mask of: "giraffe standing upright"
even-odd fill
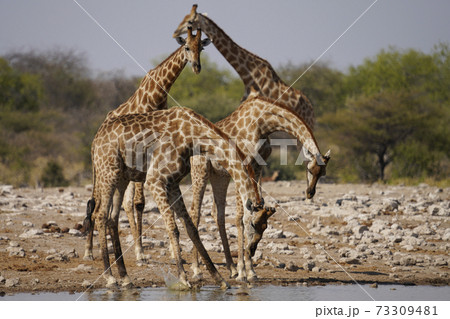
[[[193,5],[189,14],[184,18],[175,31],[173,35],[175,37],[185,33],[188,27],[201,27],[211,40],[218,50],[236,71],[243,81],[245,87],[245,91],[242,101],[251,96],[257,95],[270,98],[285,105],[301,116],[310,129],[314,129],[315,120],[313,107],[308,98],[301,92],[285,84],[279,77],[269,62],[243,48],[237,44],[211,19],[204,14],[197,13],[197,5]],[[267,138],[265,143],[259,149],[259,155],[266,159],[271,153],[271,148]],[[192,160],[192,172],[205,170],[203,160]],[[216,202],[213,207],[219,209]],[[257,174],[259,180],[262,174]],[[199,167],[196,167],[198,162]]]
[[[254,174],[251,166],[243,164],[244,156],[225,134],[204,118],[187,108],[175,107],[167,110],[159,110],[144,114],[133,114],[107,119],[99,129],[92,144],[94,183],[92,198],[89,202],[86,225],[90,226],[92,218],[98,224],[99,240],[105,270],[103,275],[107,281],[107,286],[115,286],[117,282],[111,272],[107,245],[106,230],[108,226],[111,231],[115,256],[121,278],[124,286],[133,285],[126,271],[119,240],[118,224],[113,221],[117,218],[119,201],[115,201],[112,216],[108,216],[114,192],[118,190],[119,196],[123,196],[129,181],[145,182],[158,206],[164,220],[174,254],[180,283],[190,287],[182,263],[179,241],[179,234],[174,217],[174,212],[182,219],[189,236],[200,253],[213,278],[224,288],[229,286],[218,273],[202,243],[183,202],[179,182],[189,171],[190,158],[195,151],[210,156],[227,170],[235,181],[240,198],[250,212],[245,211],[246,233],[249,250],[261,226],[257,218],[272,211],[264,207],[257,185],[254,181]]]
[[[114,110],[110,111],[106,117],[105,122],[112,118],[128,114],[135,114],[144,113],[167,108],[167,97],[171,87],[178,77],[188,62],[192,65],[192,69],[195,74],[200,73],[201,69],[200,55],[203,48],[210,43],[209,38],[201,40],[201,30],[197,30],[197,32],[194,36],[190,27],[187,33],[187,38],[178,37],[177,40],[181,46],[155,68],[149,71],[141,81],[140,85],[131,97]],[[145,256],[143,252],[141,235],[142,233],[142,215],[145,204],[145,199],[143,191],[143,183],[137,183],[131,182],[124,196],[124,209],[128,217],[135,244],[135,253],[138,261],[145,261]],[[91,227],[86,244],[84,260],[93,260],[92,248],[93,232],[93,227]],[[123,200],[117,197],[116,200]],[[120,209],[120,203],[118,207]]]
[[[293,136],[302,143],[307,155],[305,159],[309,159],[307,166],[307,186],[306,193],[308,198],[312,198],[316,190],[316,185],[320,177],[326,175],[326,166],[330,158],[330,153],[322,155],[312,132],[301,117],[291,109],[274,100],[259,96],[248,98],[244,103],[229,116],[214,124],[220,129],[227,134],[246,155],[252,159],[250,163],[256,176],[261,169],[258,151],[261,142],[268,138],[271,133],[278,131],[282,131]],[[190,159],[193,164],[191,169],[193,198],[190,214],[197,228],[200,219],[201,203],[207,183],[209,178],[212,187],[216,212],[212,214],[216,217],[228,268],[233,277],[236,271],[233,264],[225,229],[225,210],[227,189],[229,184],[229,174],[216,163],[203,156],[198,155]],[[251,259],[261,238],[255,239],[249,251],[251,256],[247,255],[243,251],[239,251],[238,258],[238,280],[253,279],[255,275],[252,266]],[[237,196],[237,205],[236,224],[242,223],[243,205]],[[197,253],[194,248],[194,261],[192,265],[195,277],[200,275]],[[265,227],[259,231],[262,236]],[[267,156],[261,159],[266,160]]]
[[[302,92],[287,85],[281,80],[269,62],[239,46],[211,19],[207,16],[197,12],[197,6],[195,3],[190,12],[179,25],[173,35],[173,37],[177,37],[187,32],[188,27],[199,27],[207,35],[214,45],[240,76],[245,86],[245,92],[243,100],[247,98],[252,89],[262,96],[268,97],[281,103],[291,108],[302,117],[308,126],[313,130],[315,122],[313,106],[308,99]]]

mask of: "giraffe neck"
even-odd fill
[[[246,101],[235,111],[236,115],[232,115],[221,121],[215,124],[226,132],[233,131],[232,126],[239,126],[237,131],[240,132],[240,137],[236,136],[238,142],[238,146],[245,150],[245,146],[240,144],[241,136],[253,145],[257,145],[260,139],[266,138],[270,134],[279,131],[287,133],[294,137],[301,142],[308,152],[314,155],[320,154],[320,151],[312,131],[302,118],[295,112],[286,106],[264,97],[257,97]]]
[[[138,88],[130,98],[116,109],[112,111],[108,114],[108,117],[114,116],[114,117],[127,114],[144,113],[167,108],[167,97],[169,90],[184,68],[187,63],[187,60],[183,46],[181,46],[165,60],[159,64],[156,68],[150,70],[142,80]]]
[[[200,27],[208,36],[218,50],[236,71],[241,78],[245,86],[245,92],[244,99],[247,98],[252,90],[258,95],[277,100],[286,105],[302,116],[310,127],[314,129],[314,115],[313,108],[309,100],[299,91],[285,84],[279,77],[269,62],[250,52],[236,44],[217,24],[209,18],[201,14],[198,15]]]
[[[263,66],[265,66],[270,76],[279,79],[269,63],[263,59],[241,47],[237,44],[213,21],[207,17],[199,13],[198,17],[201,29],[205,32],[212,41],[212,42],[218,50],[236,71],[243,81],[247,91],[249,91],[252,86],[259,83],[261,74],[258,70]]]

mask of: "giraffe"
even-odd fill
[[[127,274],[120,245],[117,223],[120,201],[112,198],[116,189],[121,199],[130,181],[143,182],[150,191],[162,215],[174,254],[180,283],[186,287],[190,287],[183,267],[179,242],[179,234],[174,217],[174,212],[184,222],[188,235],[198,250],[211,275],[223,289],[229,286],[218,272],[201,242],[197,231],[187,211],[183,201],[179,183],[189,171],[190,158],[195,152],[212,157],[226,169],[235,181],[240,200],[245,203],[247,209],[244,214],[245,239],[249,244],[245,249],[248,253],[261,227],[261,217],[275,211],[263,206],[263,201],[254,178],[254,174],[251,165],[243,165],[244,155],[220,129],[190,109],[179,107],[175,107],[165,110],[159,110],[143,114],[133,114],[107,119],[99,129],[92,144],[94,183],[92,199],[88,202],[86,224],[89,228],[92,220],[98,225],[99,240],[104,267],[103,275],[107,282],[107,287],[116,286],[117,282],[111,272],[107,246],[106,229],[110,228],[115,257],[123,287],[133,285]],[[109,217],[111,204],[115,205]]]
[[[204,14],[197,13],[197,5],[194,4],[190,12],[182,21],[174,32],[173,37],[177,37],[187,32],[187,27],[200,27],[212,42],[217,49],[237,72],[243,81],[245,88],[245,92],[242,100],[245,100],[249,95],[252,89],[261,95],[272,99],[278,101],[291,108],[302,117],[308,126],[313,130],[315,122],[313,106],[309,100],[302,92],[287,85],[281,80],[269,62],[241,47],[232,40],[214,21]]]
[[[315,119],[313,107],[308,98],[300,91],[289,86],[282,81],[269,62],[243,48],[234,42],[214,21],[204,14],[197,13],[197,5],[193,4],[190,13],[184,17],[172,36],[176,37],[186,32],[188,27],[200,27],[207,35],[218,50],[236,71],[242,79],[245,89],[244,95],[241,101],[244,101],[255,94],[260,96],[267,97],[282,103],[290,108],[302,117],[307,125],[313,130],[315,123]],[[268,137],[265,142],[259,149],[259,155],[266,159],[271,153],[271,149]],[[257,175],[259,181],[261,178],[261,174]]]
[[[326,175],[326,167],[330,157],[329,150],[326,155],[321,155],[319,148],[312,132],[303,119],[296,113],[286,106],[269,98],[257,96],[248,99],[243,103],[229,116],[214,124],[236,142],[236,145],[248,155],[252,157],[250,164],[257,175],[261,168],[258,157],[258,149],[263,141],[272,133],[276,131],[282,131],[293,136],[302,143],[309,160],[307,167],[307,188],[306,193],[308,198],[312,198],[316,191],[316,185],[320,177]],[[225,203],[229,179],[229,174],[216,163],[199,154],[191,158],[191,172],[193,187],[193,199],[190,214],[197,228],[200,220],[201,204],[208,179],[211,183],[214,198],[213,211],[217,223],[225,254],[227,267],[232,277],[237,274],[233,264],[225,229]],[[253,270],[251,261],[248,256],[238,251],[238,280],[255,279],[256,275]],[[194,261],[192,265],[194,276],[201,277],[200,270],[198,266],[198,257],[194,247],[193,251]],[[242,220],[243,209],[239,197],[237,197],[237,205],[236,224]],[[261,238],[256,236],[250,246],[250,257],[252,257]],[[269,216],[265,216],[265,220],[259,223],[263,225],[257,236],[261,236],[267,226],[267,220]],[[261,158],[266,161],[267,156]]]
[[[167,108],[167,96],[170,89],[188,62],[192,65],[192,71],[196,74],[200,73],[201,69],[200,54],[204,47],[210,44],[209,38],[201,40],[201,30],[198,29],[195,35],[192,32],[192,28],[188,28],[187,34],[187,38],[177,37],[177,42],[181,46],[156,67],[148,72],[145,77],[141,80],[140,85],[131,97],[114,110],[110,111],[105,120],[128,114],[144,113]],[[137,261],[142,262],[146,260],[143,251],[141,233],[142,235],[142,216],[145,204],[145,200],[143,188],[143,183],[135,183],[131,181],[124,196],[124,209],[128,218],[135,245],[135,253]],[[93,227],[91,227],[86,243],[84,260],[93,260],[92,248],[93,240]]]

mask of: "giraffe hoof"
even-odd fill
[[[245,275],[240,275],[236,277],[236,280],[240,282],[247,282],[247,279]]]
[[[93,255],[91,254],[89,255],[85,255],[83,258],[83,260],[88,261],[93,261],[94,259]]]
[[[112,277],[107,280],[107,282],[106,287],[110,289],[113,289],[118,287],[117,282],[113,277]]]
[[[220,289],[225,290],[230,289],[231,287],[227,282],[223,280],[224,281],[221,281],[220,285]]]
[[[134,288],[134,284],[128,279],[129,280],[125,280],[123,281],[121,286],[123,287],[121,288],[128,289]]]
[[[238,276],[238,273],[235,267],[232,267],[230,270],[230,278],[234,278]]]
[[[194,280],[202,280],[203,278],[203,274],[199,272],[195,273],[194,274],[192,277]]]

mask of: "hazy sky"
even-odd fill
[[[146,71],[153,67],[152,61],[161,60],[179,47],[171,35],[179,23],[190,10],[193,3],[198,3],[200,12],[205,12],[236,42],[243,47],[269,61],[275,68],[290,61],[297,64],[311,62],[317,58],[368,8],[373,5],[323,56],[320,60],[328,61],[335,67],[345,70],[348,66],[360,64],[365,57],[374,56],[382,49],[392,45],[398,48],[413,48],[428,52],[440,41],[450,43],[450,0],[353,0],[316,0],[312,1],[294,0],[285,1],[281,0],[220,0],[174,0],[145,0],[129,1],[107,0],[76,0],[139,63]],[[122,69],[128,74],[143,75],[144,71],[72,0],[0,0],[0,55],[15,50],[46,50],[55,48],[72,49],[86,54],[90,67],[96,71]],[[211,59],[221,66],[227,66],[226,62],[211,44],[205,51]]]

